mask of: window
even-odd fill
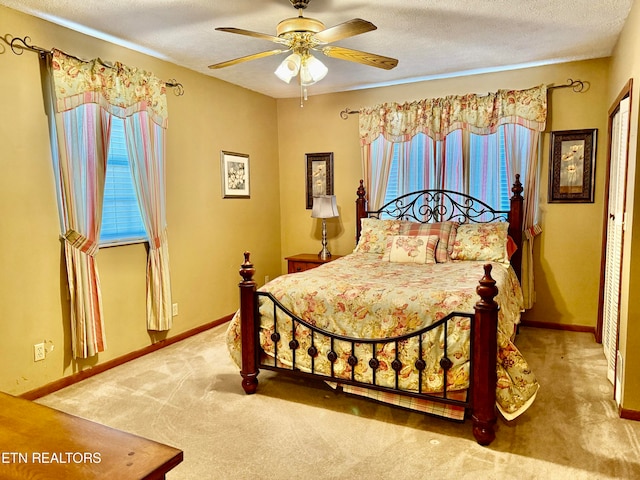
[[[416,135],[408,142],[393,144],[393,156],[383,205],[403,194],[425,189],[445,189],[464,192],[468,184],[468,194],[484,201],[497,210],[509,210],[510,206],[511,189],[514,179],[513,166],[509,164],[506,153],[505,129],[500,127],[495,134],[485,135],[468,134],[468,148],[470,158],[465,162],[463,158],[463,137],[461,129],[447,135],[446,140],[436,142],[422,133]],[[529,130],[518,125],[516,129],[516,145],[526,145],[530,134]],[[524,174],[527,170],[526,165],[520,165],[521,183],[525,182]],[[515,158],[528,158],[525,151],[515,153]]]
[[[488,135],[482,135],[470,134],[470,156],[474,161],[470,161],[469,174],[469,195],[484,201],[497,210],[510,210],[511,188],[515,178],[510,178],[510,170],[506,156],[504,131],[501,127],[496,134]],[[485,179],[491,179],[490,183]]]
[[[147,240],[147,235],[141,215],[137,197],[132,179],[124,131],[124,123],[123,119],[113,116],[112,121],[110,143],[108,151],[103,207],[102,222],[100,237],[100,244],[133,243]]]

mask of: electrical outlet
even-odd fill
[[[45,344],[43,343],[39,343],[34,345],[34,360],[35,362],[44,360],[45,358]]]
[[[178,314],[178,303],[173,303],[172,306],[172,316],[177,316]]]
[[[265,284],[269,282],[270,280],[270,276],[268,275],[267,274],[264,278],[264,282]]]

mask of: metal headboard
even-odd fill
[[[386,217],[423,223],[449,221],[482,223],[494,221],[509,221],[509,233],[517,248],[511,259],[511,263],[520,279],[522,256],[523,196],[522,198],[523,187],[520,181],[520,175],[516,173],[514,182],[511,190],[513,194],[510,200],[510,209],[506,211],[494,209],[482,201],[466,194],[447,190],[425,190],[403,195],[389,202],[379,209],[374,211],[367,210],[366,190],[362,179],[357,190],[356,209],[356,244],[360,238],[361,228],[361,219],[368,217]]]
[[[389,202],[376,211],[366,211],[368,217],[396,219],[422,223],[429,223],[447,221],[456,221],[460,223],[465,223],[469,222],[482,223],[500,221],[508,221],[509,210],[497,210],[482,201],[463,193],[447,190],[435,190],[429,189],[405,194]]]

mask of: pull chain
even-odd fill
[[[304,92],[306,89],[302,86],[302,82],[300,80],[300,107],[303,108],[304,106],[303,102],[305,98],[305,96]]]

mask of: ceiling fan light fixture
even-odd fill
[[[290,83],[291,79],[297,75],[300,70],[302,59],[300,55],[296,53],[293,53],[283,60],[274,73],[278,78],[287,83]]]
[[[300,69],[300,77],[301,85],[308,86],[316,83],[324,78],[328,72],[328,68],[319,60],[311,55],[309,55],[303,59],[301,68]]]

